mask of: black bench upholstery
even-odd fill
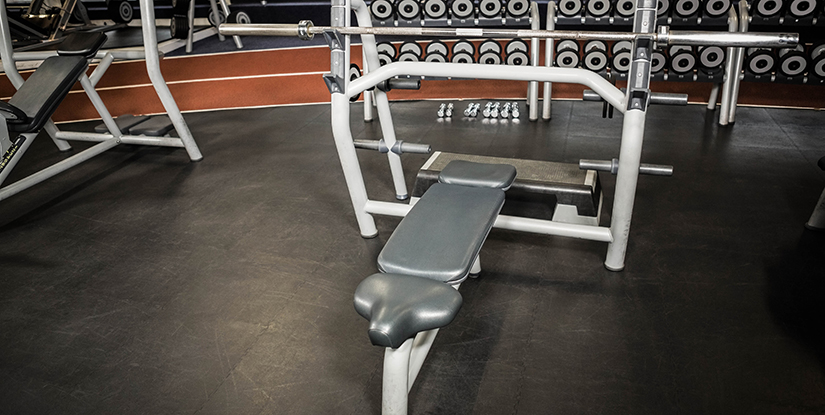
[[[501,189],[478,188],[437,183],[425,193],[392,234],[378,258],[378,267],[381,272],[417,276],[449,283],[457,283],[465,279],[504,202],[504,193]]]
[[[420,332],[442,327],[452,322],[462,304],[462,298],[458,291],[447,284],[432,280],[405,275],[389,274],[374,274],[360,282],[355,293],[355,309],[360,315],[370,321],[368,333],[373,345],[385,347],[398,348],[405,341]]]
[[[69,35],[58,47],[58,55],[63,56],[82,56],[86,58],[92,58],[103,45],[107,39],[106,35],[100,32],[76,32]]]
[[[506,164],[497,164],[479,163],[462,160],[453,160],[441,171],[438,177],[438,181],[445,184],[460,185],[474,187],[497,188],[505,191],[509,189],[516,177],[516,167]]]

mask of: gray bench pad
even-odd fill
[[[462,160],[452,160],[447,165],[440,173],[438,178],[439,182],[447,184],[477,187],[498,188],[506,191],[512,184],[516,177],[517,172],[514,166],[507,164],[497,164],[479,163]]]
[[[417,333],[445,326],[453,320],[462,305],[462,298],[458,291],[446,284],[428,279],[405,275],[387,274],[374,274],[362,281],[356,289],[354,300],[355,309],[360,315],[370,321],[368,334],[373,345],[396,348],[402,345],[405,340],[414,337]]]
[[[504,202],[504,191],[497,189],[449,185],[438,183],[430,187],[399,225],[389,239],[378,257],[378,267],[381,272],[417,276],[444,282],[455,283],[465,279]]]

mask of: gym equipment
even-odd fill
[[[421,14],[421,7],[418,1],[414,0],[398,0],[395,4],[395,9],[398,16],[399,20],[412,20],[419,19]]]
[[[513,18],[521,18],[527,16],[529,12],[530,8],[528,0],[508,0],[506,7],[506,15]]]
[[[662,74],[666,66],[667,60],[666,56],[661,52],[655,50],[652,54],[651,63],[651,72],[653,75],[658,74]]]
[[[613,44],[611,48],[611,52],[614,54],[624,51],[631,51],[632,49],[632,42],[628,41],[618,41]]]
[[[686,18],[695,16],[699,12],[700,8],[699,0],[676,0],[674,6],[673,10],[675,15],[681,17]]]
[[[452,115],[452,111],[454,107],[452,103],[447,104],[445,103],[441,103],[437,112],[437,116],[440,118],[450,118]]]
[[[474,61],[474,57],[470,53],[464,52],[459,52],[457,53],[453,53],[451,60],[452,63],[459,63],[464,64],[473,63]]]
[[[420,58],[423,54],[423,50],[421,46],[417,42],[413,41],[405,41],[400,45],[398,50],[399,54],[399,61],[401,60],[400,55],[407,53],[411,53],[417,57],[416,61],[421,59]]]
[[[825,80],[825,54],[820,54],[812,60],[811,64],[811,68],[809,71],[809,75],[814,77],[820,80]]]
[[[657,3],[657,16],[660,17],[666,17],[668,13],[670,10],[670,1],[668,0],[658,0]]]
[[[395,10],[395,6],[388,0],[373,0],[370,5],[370,10],[372,15],[375,20],[383,21],[384,20],[392,20]]]
[[[813,15],[816,11],[817,7],[817,0],[791,0],[788,6],[787,10],[789,15],[800,19],[809,17],[813,17]]]
[[[591,40],[586,42],[583,49],[585,54],[586,53],[592,50],[599,50],[607,52],[608,48],[607,47],[607,43],[601,40]]]
[[[556,46],[556,52],[558,53],[562,52],[566,50],[571,50],[578,53],[579,49],[579,44],[576,40],[566,39],[558,42]]]
[[[636,10],[636,2],[633,0],[617,0],[614,7],[615,17],[623,18],[632,20]]]
[[[560,0],[558,3],[558,13],[566,17],[577,17],[581,15],[582,7],[582,0]]]
[[[506,55],[505,60],[506,65],[523,66],[528,66],[530,61],[528,54],[519,50],[514,50],[514,51]]]
[[[501,44],[497,41],[493,39],[485,39],[479,46],[478,50],[480,55],[489,52],[493,52],[501,55],[502,49]]]
[[[655,1],[639,0],[632,32],[601,32],[464,28],[373,27],[363,0],[332,0],[331,19],[337,26],[321,28],[306,22],[296,25],[279,25],[225,26],[221,29],[228,34],[286,35],[306,38],[325,32],[331,47],[331,71],[323,77],[331,93],[332,132],[361,236],[376,237],[378,231],[372,215],[380,214],[404,217],[378,257],[379,273],[365,279],[355,292],[355,309],[370,322],[369,338],[375,344],[385,347],[382,405],[383,414],[406,414],[408,394],[438,330],[451,321],[460,307],[460,297],[450,288],[481,269],[477,254],[491,227],[608,242],[605,268],[615,271],[623,269],[641,160],[646,111],[654,94],[649,90],[650,62],[654,42],[660,44],[779,47],[799,43],[796,34],[736,34],[712,32],[682,32],[656,27]],[[396,76],[560,82],[584,84],[624,115],[610,227],[556,222],[499,213],[505,201],[504,190],[513,185],[518,167],[475,163],[450,164],[442,169],[439,182],[432,185],[414,205],[369,199],[356,148],[367,147],[353,141],[348,98]],[[540,38],[588,40],[633,40],[631,75],[625,94],[597,73],[585,69],[415,62],[396,62],[377,68],[375,34],[493,38]],[[404,147],[396,138],[391,125],[391,113],[386,96],[375,94],[384,139],[369,146],[384,152],[390,157],[390,171],[397,198],[406,199],[406,185],[399,155],[411,151],[427,153],[430,146]],[[351,60],[348,36],[360,33],[368,74],[349,83],[343,65]],[[352,10],[360,26],[349,26]],[[533,44],[530,52],[536,52],[539,45]]]
[[[789,51],[781,55],[777,67],[777,75],[781,75],[787,78],[791,78],[802,75],[807,70],[808,64],[808,56],[802,52],[796,51]]]
[[[185,148],[191,161],[199,161],[202,156],[160,72],[153,4],[151,0],[140,0],[141,21],[144,49],[100,50],[106,38],[102,33],[76,33],[66,38],[57,50],[37,52],[13,52],[5,0],[0,0],[0,59],[7,77],[17,90],[9,102],[1,105],[0,151],[4,155],[0,167],[0,185],[4,182],[31,144],[41,129],[46,131],[60,151],[71,150],[68,140],[91,141],[97,144],[1,189],[0,201],[121,144],[136,144]],[[116,59],[145,59],[149,78],[169,117],[140,118],[149,124],[138,124],[122,129],[111,115],[94,88],[110,65]],[[50,120],[52,114],[78,80],[107,127],[106,133],[97,133],[62,131]],[[18,71],[16,61],[37,60],[43,62],[25,81]],[[97,68],[88,76],[86,72],[90,59],[100,59]],[[170,123],[179,137],[160,136],[171,130]],[[124,125],[129,117],[119,117]]]
[[[579,54],[575,51],[571,49],[568,49],[556,54],[555,65],[562,68],[574,68],[579,66]]]
[[[752,4],[752,8],[754,9],[756,15],[766,18],[778,17],[783,8],[784,4],[783,0],[754,0]]]
[[[380,66],[384,66],[389,64],[395,61],[392,56],[390,56],[384,53],[378,53],[377,59],[379,63]]]
[[[606,52],[602,50],[597,49],[593,49],[585,54],[583,60],[583,68],[596,72],[601,72],[607,68],[608,64],[608,57]]]
[[[731,6],[731,0],[706,0],[704,6],[703,11],[704,16],[713,18],[717,18],[726,16]]]
[[[438,53],[447,56],[450,52],[450,48],[446,44],[442,42],[437,40],[432,40],[434,41],[429,42],[425,48],[426,54],[434,53]]]
[[[382,53],[388,56],[393,59],[397,56],[397,51],[394,45],[390,42],[378,42],[376,46],[378,53]]]
[[[453,0],[450,6],[450,11],[453,18],[460,19],[468,19],[473,17],[475,8],[472,0]]]
[[[466,53],[470,55],[475,55],[475,45],[467,39],[460,39],[454,43],[451,49],[453,54],[460,53]]]
[[[480,54],[478,61],[479,63],[491,65],[497,65],[502,63],[502,58],[500,53],[493,51],[489,51]]]
[[[186,40],[185,49],[186,53],[191,53],[193,49],[195,26],[195,0],[173,0],[172,8],[173,14],[170,23],[170,33],[173,38]],[[210,10],[208,16],[209,24],[216,29],[230,19],[229,23],[234,24],[251,24],[251,19],[248,14],[241,12],[231,12],[226,0],[209,0],[210,4]],[[233,40],[237,49],[243,48],[242,41],[238,35],[233,35]],[[218,37],[221,42],[225,41],[224,35],[218,32]]]
[[[613,55],[610,62],[611,70],[623,75],[625,75],[629,71],[632,60],[632,53],[628,50],[622,50]]]
[[[699,63],[702,68],[709,71],[715,71],[722,70],[726,59],[725,50],[718,46],[708,46],[706,47],[698,47],[699,55]]]
[[[759,75],[766,75],[770,76],[776,63],[776,58],[771,50],[756,50],[749,54],[745,63],[745,70],[746,74]]]
[[[818,231],[825,231],[825,191],[824,189],[814,210],[811,216],[805,225],[807,229]],[[819,159],[817,164],[820,169],[825,170],[825,156]]]
[[[480,15],[486,18],[493,18],[500,17],[502,13],[504,8],[500,0],[480,0],[479,5],[479,11]]]
[[[668,70],[677,74],[684,74],[691,73],[696,67],[697,61],[696,56],[691,52],[693,51],[682,50],[670,56]]]
[[[447,15],[447,6],[444,0],[427,0],[424,4],[424,12],[426,17],[432,19],[439,19]]]
[[[610,11],[611,4],[609,0],[588,0],[586,9],[587,11],[587,15],[595,17],[603,17],[608,15]]]
[[[515,38],[509,41],[505,46],[505,53],[510,54],[517,51],[520,51],[526,54],[529,52],[529,48],[527,42],[522,39]]]

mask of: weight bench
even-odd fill
[[[440,173],[439,182],[431,186],[415,204],[390,237],[377,259],[379,273],[369,276],[360,283],[354,295],[355,310],[370,322],[368,332],[372,344],[386,348],[385,354],[382,401],[383,415],[407,414],[407,396],[439,329],[452,321],[461,307],[462,299],[456,288],[470,275],[480,273],[479,252],[504,203],[504,191],[509,189],[516,177],[516,168],[510,165],[476,163],[457,160],[450,163]]]
[[[101,50],[107,37],[101,32],[74,33],[66,37],[57,50],[21,52],[13,50],[5,0],[0,0],[0,62],[9,80],[17,90],[8,103],[0,104],[0,172],[0,201],[5,199],[121,144],[146,145],[184,148],[191,161],[200,161],[202,156],[160,72],[153,4],[151,0],[140,0],[143,48]],[[153,117],[140,124],[124,129],[115,121],[94,86],[116,59],[144,59],[149,79],[168,116]],[[3,184],[40,131],[46,131],[60,151],[71,151],[70,140],[90,142],[95,144],[37,172],[8,185]],[[49,119],[77,81],[86,94],[106,127],[93,132],[63,131]],[[18,72],[17,61],[43,61],[26,81]],[[87,73],[91,59],[98,61],[91,75]],[[173,136],[170,132],[173,127],[177,135]]]

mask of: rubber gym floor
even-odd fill
[[[375,258],[399,219],[378,216],[379,238],[360,238],[331,136],[327,104],[186,114],[186,119],[206,158],[191,164],[183,150],[122,146],[0,204],[2,239],[0,293],[0,399],[6,414],[379,414],[383,349],[369,345],[365,322],[352,308],[352,294],[360,280],[376,271]],[[674,165],[674,177],[640,177],[626,269],[618,274],[604,270],[605,243],[493,230],[483,249],[483,274],[460,287],[465,303],[455,322],[443,329],[410,395],[411,414],[812,414],[825,412],[825,334],[825,237],[803,227],[825,183],[814,162],[825,153],[822,111],[740,108],[735,127],[720,128],[704,106],[650,108],[643,161]],[[431,144],[436,150],[570,162],[583,158],[612,158],[618,153],[621,117],[602,119],[600,103],[556,100],[552,122],[534,122],[435,117],[438,101],[396,102],[392,104],[399,138]],[[387,161],[381,153],[359,152],[371,197],[393,200]],[[10,180],[65,157],[42,135],[34,144]],[[352,105],[355,138],[378,138],[379,125],[361,122],[361,105]],[[615,177],[602,173],[606,206],[602,223],[608,223]],[[404,155],[409,184],[427,156]]]

